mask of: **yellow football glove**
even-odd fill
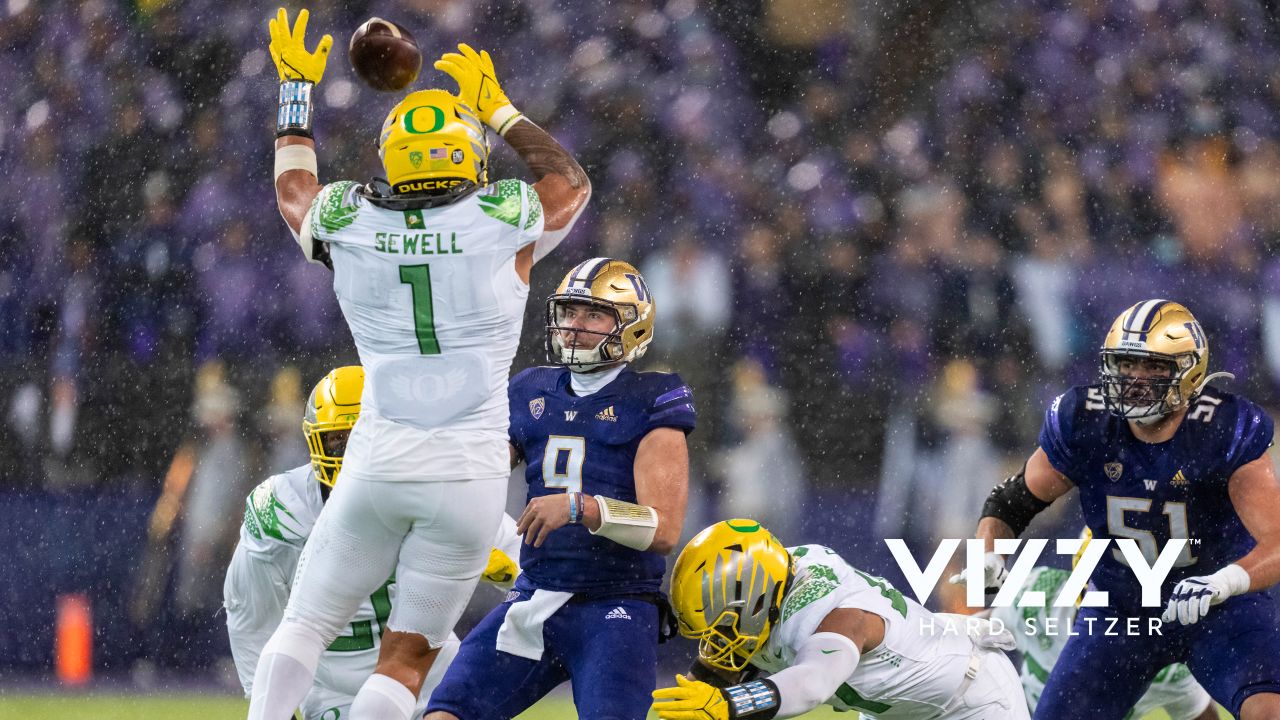
[[[300,11],[292,31],[290,32],[286,10],[280,7],[276,18],[269,22],[270,41],[269,50],[278,72],[281,82],[302,80],[318,84],[323,76],[333,40],[328,33],[321,38],[315,52],[307,52],[304,37],[310,13],[305,9]]]
[[[705,682],[687,679],[682,675],[676,675],[677,687],[660,688],[652,693],[655,700],[653,709],[661,720],[730,720],[730,707],[723,691]]]
[[[434,63],[435,68],[451,76],[459,85],[459,97],[476,111],[479,118],[501,135],[523,115],[514,107],[501,88],[496,76],[492,59],[487,51],[478,52],[464,42],[458,46],[460,53],[447,53]]]
[[[504,589],[511,589],[520,571],[517,562],[501,550],[495,547],[491,551],[487,565],[482,575],[482,579]]]

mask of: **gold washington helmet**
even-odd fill
[[[1188,406],[1208,381],[1217,376],[1231,377],[1226,373],[1208,374],[1209,349],[1206,337],[1199,323],[1184,305],[1167,300],[1153,299],[1137,303],[1126,310],[1113,322],[1101,350],[1101,374],[1105,404],[1113,414],[1143,424],[1151,423]],[[1144,361],[1161,363],[1168,371],[1165,377],[1134,377],[1133,365]]]
[[[574,267],[564,278],[555,292],[547,300],[547,349],[549,362],[568,366],[571,370],[580,371],[607,364],[636,361],[644,355],[653,337],[655,305],[643,278],[635,267],[623,261],[607,258],[593,258]],[[590,305],[604,310],[614,317],[614,327],[591,349],[567,347],[564,342],[565,337],[579,330],[566,324],[566,310],[575,305]]]
[[[364,380],[364,372],[362,366],[344,366],[332,370],[314,387],[309,396],[302,426],[307,441],[313,470],[318,481],[332,488],[341,469],[347,438],[342,437],[341,447],[336,447],[338,438],[333,438],[326,447],[326,435],[339,432],[348,433],[359,418]]]
[[[451,201],[487,184],[489,145],[484,127],[473,110],[459,98],[444,90],[430,89],[411,93],[392,109],[384,122],[378,146],[381,158],[393,195],[432,196]]]
[[[772,626],[780,617],[783,598],[792,577],[791,555],[772,534],[753,520],[735,519],[721,522],[704,529],[687,544],[676,561],[671,580],[671,601],[681,635],[698,641],[700,659],[709,666],[733,672],[741,671],[766,642]]]

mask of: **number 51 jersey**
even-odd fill
[[[636,372],[625,366],[617,377],[592,395],[580,397],[570,391],[571,371],[560,367],[534,367],[521,372],[510,381],[510,441],[527,463],[528,498],[572,492],[601,495],[632,503],[637,502],[633,463],[641,441],[652,430],[666,426],[691,433],[697,420],[691,391],[676,374],[653,372]],[[567,525],[549,534],[541,547],[522,544],[520,563],[522,571],[519,581],[537,588],[594,595],[658,592],[666,565],[662,555],[632,549],[591,533],[584,525]]]
[[[1047,412],[1039,443],[1053,466],[1079,488],[1083,513],[1094,538],[1135,539],[1150,565],[1170,538],[1187,538],[1191,541],[1176,561],[1162,591],[1162,602],[1176,583],[1187,576],[1210,574],[1247,553],[1256,544],[1234,510],[1228,491],[1228,480],[1237,469],[1263,455],[1272,442],[1274,426],[1270,416],[1244,397],[1207,387],[1195,400],[1172,439],[1162,443],[1146,443],[1133,436],[1127,421],[1107,411],[1099,387],[1076,387],[1055,399]],[[1162,608],[1140,608],[1140,587],[1119,550],[1113,547],[1105,553],[1092,577],[1096,589],[1109,592],[1111,606],[1136,615],[1160,615]]]
[[[520,180],[502,180],[446,206],[417,210],[391,210],[374,204],[354,182],[334,182],[321,189],[303,222],[302,238],[328,243],[334,271],[334,288],[366,373],[363,412],[419,429],[488,430],[503,438],[507,428],[506,383],[519,339],[528,287],[516,273],[514,261],[518,249],[535,241],[543,232],[542,208],[535,190]]]

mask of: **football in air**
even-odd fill
[[[385,19],[373,17],[358,27],[352,36],[349,47],[350,62],[357,75],[369,86],[378,91],[400,91],[418,78],[422,63],[421,51],[412,34],[405,28]]]

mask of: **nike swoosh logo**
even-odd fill
[[[831,654],[833,653],[840,652],[839,650],[822,650],[821,653],[825,655]]]

